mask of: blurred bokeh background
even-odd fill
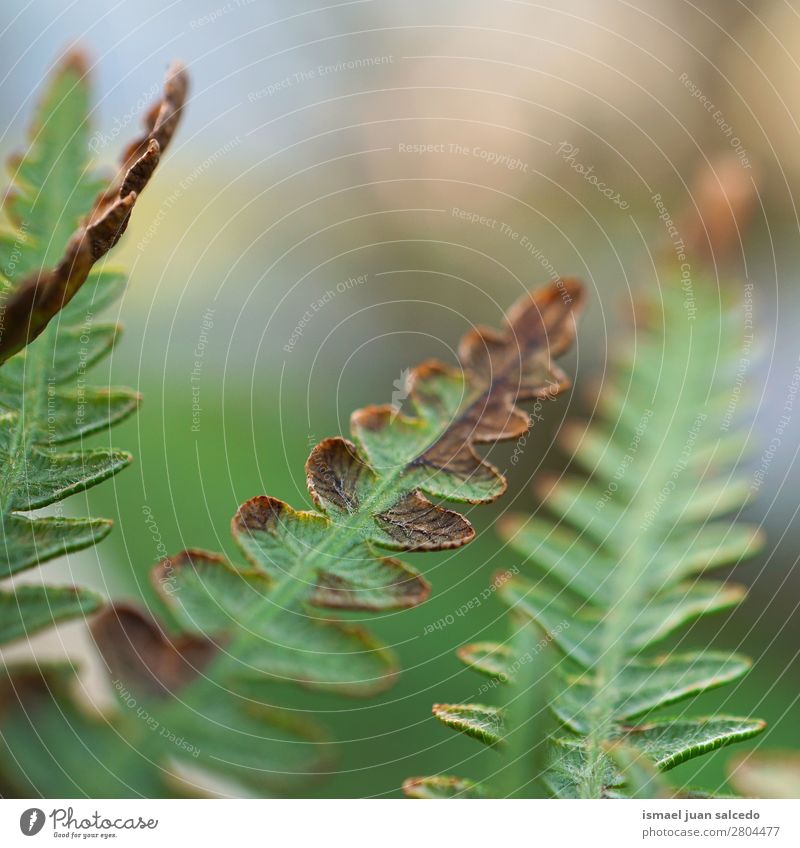
[[[389,401],[403,370],[430,355],[452,362],[458,337],[474,322],[495,324],[521,291],[561,274],[582,277],[591,299],[568,371],[577,374],[575,389],[546,407],[499,504],[470,512],[479,539],[464,550],[417,559],[434,588],[430,601],[414,610],[381,617],[370,624],[400,655],[405,672],[397,687],[370,703],[296,693],[296,705],[321,713],[342,741],[340,771],[318,794],[394,796],[406,776],[448,770],[478,779],[492,768],[492,753],[440,727],[429,714],[433,701],[469,701],[481,683],[455,660],[454,649],[470,640],[504,636],[503,609],[491,598],[450,626],[424,635],[426,627],[481,594],[494,571],[519,562],[497,539],[491,525],[503,511],[536,509],[529,480],[542,467],[560,471],[567,460],[552,444],[560,421],[590,409],[613,347],[628,328],[638,296],[660,285],[657,258],[671,243],[654,196],[677,217],[698,204],[697,178],[757,190],[748,223],[727,257],[711,257],[711,274],[734,290],[752,282],[757,360],[745,379],[755,410],[754,451],[772,439],[800,353],[800,245],[797,208],[800,180],[800,12],[791,0],[548,0],[356,0],[327,4],[290,0],[5,0],[0,17],[1,153],[19,150],[41,82],[66,47],[80,41],[92,57],[95,98],[93,151],[109,168],[157,92],[169,59],[185,60],[194,82],[184,124],[115,258],[131,269],[131,282],[119,312],[126,329],[110,364],[113,382],[135,386],[146,398],[140,414],[113,433],[113,443],[135,453],[135,466],[89,494],[89,510],[116,518],[115,533],[94,552],[46,566],[114,596],[141,600],[159,611],[146,575],[161,553],[191,546],[234,553],[227,528],[239,502],[264,492],[301,506],[308,503],[302,467],[311,445],[326,435],[346,433],[352,408]],[[752,592],[736,613],[695,628],[693,642],[747,651],[756,662],[742,684],[703,696],[697,709],[758,715],[771,723],[759,745],[799,747],[800,573],[797,562],[800,420],[790,420],[749,518],[766,529],[768,549],[736,575]],[[92,654],[78,625],[34,643],[38,651],[79,656],[92,676]],[[675,778],[713,789],[721,785],[728,751],[677,769]],[[508,468],[513,447],[493,452],[495,464]]]

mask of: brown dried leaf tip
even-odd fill
[[[412,418],[400,414],[390,405],[372,406],[356,411],[351,418],[352,432],[370,465],[378,474],[396,472],[404,465],[407,478],[428,495],[458,501],[476,503],[497,499],[507,486],[500,472],[478,455],[473,446],[521,437],[531,426],[530,416],[516,405],[525,401],[553,397],[569,387],[571,381],[553,361],[570,347],[575,337],[576,320],[584,301],[583,285],[575,279],[563,278],[523,296],[509,310],[503,331],[477,326],[462,338],[459,348],[460,372],[432,360],[411,370],[407,386]],[[317,504],[325,509],[327,500],[319,494],[331,490],[331,479],[341,487],[355,489],[354,474],[341,475],[326,443],[320,444],[309,461],[309,486]],[[417,497],[402,504],[394,504],[392,514],[385,514],[387,532],[397,513],[418,515],[430,508]],[[468,542],[471,537],[452,517],[429,511],[438,525],[449,524],[454,537]],[[414,450],[430,436],[434,437],[420,451]],[[329,496],[328,504],[339,505]],[[324,465],[327,476],[319,471]]]
[[[758,197],[758,172],[748,165],[744,166],[735,154],[729,153],[718,156],[705,164],[698,172],[691,185],[690,202],[679,221],[679,230],[685,233],[687,254],[699,256],[704,262],[711,263],[736,259],[743,249],[743,239],[757,207]]]
[[[90,630],[105,662],[112,681],[122,680],[140,696],[163,698],[173,695],[200,675],[217,654],[217,645],[201,637],[189,634],[169,637],[153,619],[134,608],[119,604],[108,607],[93,620]]]
[[[571,344],[584,293],[576,280],[560,280],[526,295],[509,311],[503,330],[475,329],[461,340],[459,369],[429,361],[410,371],[408,402],[401,413],[389,405],[356,411],[351,420],[352,439],[326,438],[313,449],[306,465],[307,484],[316,510],[298,510],[275,498],[260,496],[243,503],[232,522],[232,535],[248,566],[241,568],[218,555],[192,549],[162,562],[153,573],[154,584],[185,633],[170,639],[150,619],[126,608],[113,608],[96,620],[92,632],[113,676],[124,675],[134,689],[157,695],[178,689],[204,673],[249,698],[259,697],[259,684],[292,683],[316,690],[356,696],[371,696],[393,684],[398,667],[393,653],[365,631],[327,612],[320,614],[315,609],[382,612],[412,607],[426,599],[430,585],[416,569],[386,552],[441,551],[468,543],[476,534],[466,517],[433,501],[437,499],[477,503],[495,500],[506,486],[504,477],[475,453],[474,445],[516,436],[528,430],[531,420],[515,405],[523,400],[554,396],[569,383],[553,360]],[[224,668],[212,658],[222,654],[232,662]],[[457,716],[454,721],[477,727],[476,722]],[[495,726],[475,730],[488,736]]]
[[[123,155],[121,175],[108,190],[100,194],[88,219],[70,239],[62,259],[54,268],[38,270],[22,280],[10,295],[6,304],[5,331],[0,337],[0,364],[12,356],[36,338],[59,311],[65,307],[87,279],[92,266],[114,246],[126,229],[131,212],[138,196],[148,183],[179,122],[188,91],[188,75],[183,65],[175,61],[168,70],[163,96],[148,113],[145,120],[145,132],[128,147]],[[75,55],[69,62],[81,61]]]
[[[437,499],[475,504],[493,501],[507,488],[504,476],[476,452],[476,445],[517,437],[528,431],[532,421],[517,405],[520,401],[555,396],[570,382],[553,360],[571,345],[584,295],[580,282],[565,278],[523,296],[508,313],[504,330],[477,328],[465,335],[459,348],[460,369],[429,361],[409,371],[407,403],[401,412],[391,405],[372,406],[356,411],[351,418],[352,441],[341,437],[323,439],[312,451],[306,464],[307,487],[318,511],[300,511],[275,498],[259,497],[245,503],[233,521],[233,534],[252,566],[265,570],[278,583],[304,582],[312,604],[343,609],[396,609],[417,604],[428,595],[428,585],[415,570],[394,558],[382,556],[385,550],[408,552],[439,551],[458,547],[473,540],[475,531],[466,516],[433,502]]]

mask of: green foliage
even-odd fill
[[[478,799],[486,797],[481,786],[471,781],[459,778],[442,776],[410,779],[404,782],[403,789],[407,796],[415,799],[439,800],[463,798],[464,799]]]
[[[42,97],[32,123],[30,134],[31,145],[22,157],[11,161],[14,186],[4,207],[10,228],[3,232],[2,245],[4,289],[8,290],[30,274],[55,265],[60,258],[69,239],[92,208],[99,193],[105,189],[105,184],[89,170],[88,154],[90,129],[87,119],[90,106],[90,94],[85,65],[79,54],[72,54],[56,71]]]
[[[503,740],[503,716],[501,711],[495,707],[476,704],[436,704],[433,708],[433,713],[442,723],[451,728],[464,733],[491,747],[500,744]]]
[[[743,507],[750,489],[739,463],[746,446],[746,434],[732,427],[730,406],[746,331],[743,312],[722,303],[708,280],[692,291],[692,311],[687,311],[687,294],[676,286],[661,291],[661,301],[648,304],[633,342],[622,350],[602,391],[597,414],[588,427],[568,426],[560,437],[581,475],[571,472],[537,486],[544,510],[532,518],[511,517],[501,522],[501,533],[536,575],[507,579],[497,593],[514,614],[535,624],[560,653],[549,701],[561,728],[551,738],[551,756],[543,777],[554,796],[589,798],[658,795],[667,791],[658,774],[690,759],[762,732],[763,721],[728,716],[688,717],[682,713],[665,718],[654,712],[743,677],[750,665],[748,658],[709,650],[653,654],[652,647],[696,619],[737,605],[746,594],[743,588],[724,579],[707,577],[710,569],[735,564],[757,551],[760,539],[757,529],[720,518]],[[434,715],[448,725],[495,746],[514,728],[496,721],[496,708],[472,704],[435,706]],[[530,657],[501,644],[482,643],[461,649],[460,659],[498,684],[513,682]],[[487,794],[498,794],[496,787],[482,787]]]
[[[90,386],[87,373],[110,351],[119,334],[118,325],[98,322],[95,315],[117,297],[126,282],[121,274],[91,267],[118,240],[138,191],[144,187],[157,160],[158,143],[149,131],[127,154],[121,183],[109,189],[94,176],[87,161],[89,96],[84,61],[74,52],[58,69],[44,95],[35,119],[29,151],[14,163],[14,183],[5,208],[7,222],[0,238],[0,406],[0,579],[9,578],[52,558],[96,544],[112,529],[110,520],[63,517],[61,501],[113,476],[132,461],[128,453],[112,449],[83,447],[83,437],[106,429],[136,410],[140,397],[131,390]],[[69,587],[15,585],[0,590],[0,644],[30,635],[58,621],[85,616],[99,608],[103,600],[93,592]],[[43,517],[29,513],[54,504],[55,514]]]
[[[275,707],[288,683],[319,691],[364,697],[386,690],[398,673],[393,654],[357,623],[335,614],[403,609],[425,600],[430,587],[417,570],[388,553],[442,550],[468,543],[475,533],[465,517],[430,501],[431,497],[471,503],[489,502],[504,492],[506,480],[475,452],[473,445],[514,438],[528,431],[530,419],[515,403],[558,393],[568,382],[551,360],[571,345],[582,294],[578,283],[566,280],[524,296],[508,314],[505,330],[474,329],[461,341],[458,371],[430,361],[414,369],[408,378],[406,407],[374,406],[354,412],[351,425],[353,441],[332,437],[315,446],[306,465],[307,485],[316,509],[299,510],[268,496],[252,498],[238,509],[231,530],[246,565],[232,564],[219,555],[191,549],[156,565],[152,578],[180,631],[169,635],[155,621],[136,610],[116,605],[95,620],[92,631],[121,703],[110,732],[121,733],[140,753],[128,789],[114,784],[114,794],[158,793],[174,762],[199,767],[215,781],[232,779],[238,792],[291,794],[294,785],[330,769],[332,749],[326,734],[305,716]],[[20,711],[34,709],[47,718],[43,745],[57,763],[66,727],[58,728],[59,714],[71,715],[68,681],[49,698],[44,684],[27,686],[35,705],[20,703]],[[33,782],[14,774],[14,786],[22,794],[75,794],[63,775],[54,769]],[[85,732],[90,755],[102,760],[109,745],[97,720]],[[28,755],[6,734],[6,759],[25,761]]]
[[[4,753],[1,784],[8,787],[3,793],[5,797],[13,796],[23,787],[35,787],[41,797],[106,797],[120,794],[168,798],[173,794],[166,782],[154,778],[152,771],[141,764],[137,752],[120,732],[121,728],[108,717],[94,716],[74,702],[71,693],[75,670],[69,664],[37,665],[14,668],[12,676],[4,670],[0,676],[0,695],[2,699],[2,732]],[[57,733],[59,740],[57,755],[51,748],[49,742]],[[7,756],[12,751],[25,757]]]

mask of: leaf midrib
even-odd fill
[[[247,642],[256,626],[268,621],[286,610],[313,584],[313,578],[317,571],[325,569],[326,561],[343,557],[365,543],[377,512],[395,502],[401,493],[397,491],[401,482],[415,467],[416,461],[436,444],[457,421],[461,421],[468,411],[499,384],[499,380],[488,387],[475,389],[461,407],[457,416],[443,423],[435,435],[429,437],[416,455],[399,470],[379,476],[379,484],[372,489],[369,497],[360,501],[358,509],[344,518],[337,516],[335,521],[326,516],[332,523],[321,544],[312,549],[303,548],[304,557],[295,549],[295,566],[285,572],[268,596],[270,604],[265,607],[263,598],[254,599],[249,609],[241,616],[237,633],[228,650],[213,661],[219,674],[236,668],[238,652]]]
[[[660,524],[657,520],[640,532],[637,532],[675,463],[675,458],[662,449],[656,454],[660,462],[650,464],[644,484],[628,501],[622,519],[622,527],[618,526],[614,529],[615,538],[627,538],[627,530],[633,533],[634,541],[623,554],[619,563],[612,573],[610,597],[621,599],[604,615],[603,623],[600,661],[594,676],[595,708],[587,711],[587,751],[586,764],[578,782],[578,797],[593,799],[601,798],[604,754],[603,745],[609,739],[613,721],[614,698],[611,685],[621,669],[627,654],[625,647],[625,636],[641,606],[651,594],[651,588],[640,571],[643,565],[646,569],[651,560],[648,556],[651,546],[642,541],[659,535]],[[686,409],[685,403],[669,406],[673,416],[665,416],[667,423],[663,430],[661,444],[685,422],[691,422],[695,413],[690,409],[688,415],[679,417],[675,414]],[[683,372],[684,386],[690,386],[692,381],[686,379],[692,360],[693,328],[689,326],[688,349]],[[663,390],[653,396],[653,421],[659,421],[656,400],[665,398]]]

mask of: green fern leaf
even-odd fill
[[[155,121],[126,154],[122,175],[110,189],[91,174],[87,160],[89,102],[85,63],[80,55],[73,52],[57,71],[39,106],[28,152],[14,164],[14,182],[5,211],[11,228],[3,232],[0,293],[5,308],[0,336],[0,580],[59,556],[96,544],[111,530],[110,520],[32,516],[25,514],[60,502],[115,475],[132,461],[128,453],[112,449],[60,448],[94,432],[101,431],[135,411],[141,398],[131,390],[87,386],[88,371],[110,351],[119,336],[119,326],[95,321],[95,315],[121,292],[125,277],[115,272],[91,270],[93,265],[119,239],[137,194],[146,185],[166,136]],[[101,607],[101,599],[93,593],[69,588],[17,586],[0,594],[0,643],[27,636],[57,621],[86,615]],[[159,108],[161,124],[173,127],[182,101],[166,98]],[[174,75],[166,86],[175,91]],[[48,323],[59,312],[59,321]],[[177,85],[185,94],[185,82]]]
[[[610,761],[618,768],[623,780],[627,797],[640,799],[667,798],[671,797],[675,794],[664,777],[653,762],[639,750],[623,741],[615,741],[607,744],[604,749]]]
[[[746,660],[707,654],[667,667],[670,679],[656,680],[664,666],[651,670],[636,655],[696,618],[737,605],[746,594],[740,586],[695,578],[711,567],[738,561],[758,549],[759,534],[751,528],[709,521],[742,506],[748,494],[747,482],[732,463],[745,448],[743,437],[722,427],[729,392],[730,364],[738,362],[741,340],[729,329],[737,325],[732,309],[721,318],[710,285],[697,288],[697,321],[687,321],[679,289],[665,292],[663,322],[647,323],[645,340],[614,382],[618,393],[625,387],[634,411],[623,418],[637,423],[630,430],[604,415],[587,429],[588,439],[569,429],[566,438],[578,461],[592,473],[591,482],[568,477],[547,488],[546,509],[559,517],[564,544],[588,545],[593,555],[582,566],[598,588],[597,592],[584,591],[581,603],[570,602],[571,583],[562,583],[568,593],[555,594],[522,580],[509,582],[501,591],[518,613],[527,614],[549,633],[568,658],[588,670],[579,687],[566,677],[562,685],[571,709],[560,699],[561,716],[585,739],[576,794],[597,798],[605,792],[606,756],[603,746],[622,735],[662,769],[760,732],[764,723],[742,719],[717,719],[651,723],[633,731],[624,722],[639,713],[691,695],[744,673]],[[569,569],[551,570],[533,546],[526,551],[532,564],[560,582]],[[609,447],[608,461],[598,470],[595,460]],[[564,617],[572,626],[556,632]],[[653,386],[652,375],[660,375],[660,384]],[[721,336],[720,323],[730,331]]]
[[[536,489],[549,517],[508,517],[500,523],[501,534],[537,573],[534,580],[519,576],[503,581],[497,593],[516,615],[535,623],[561,654],[551,706],[563,727],[551,741],[552,757],[544,780],[556,796],[599,798],[664,791],[656,775],[694,757],[759,734],[765,726],[762,721],[733,717],[653,719],[650,713],[743,677],[750,665],[748,658],[711,651],[651,656],[650,648],[699,617],[735,607],[746,596],[742,586],[705,578],[711,569],[737,563],[757,551],[762,537],[757,529],[718,518],[744,505],[752,488],[739,466],[746,439],[729,422],[730,385],[741,353],[741,319],[734,308],[720,311],[715,288],[707,280],[694,288],[696,319],[688,320],[680,287],[667,288],[638,329],[635,349],[617,357],[615,370],[601,397],[598,415],[587,428],[568,424],[560,438],[584,476],[573,474],[539,482]],[[460,659],[499,684],[514,684],[516,669],[524,657],[505,645],[474,645],[460,649]],[[475,710],[474,705],[448,705],[448,715]],[[444,722],[479,738],[465,722]],[[512,727],[494,726],[495,737],[508,736]]]
[[[102,186],[87,172],[87,97],[85,60],[74,51],[61,66],[42,102],[30,151],[15,164],[16,181],[6,210],[12,230],[4,232],[0,247],[4,251],[0,284],[0,297],[6,306],[0,342],[0,364],[22,350],[46,329],[51,319],[65,308],[83,287],[96,262],[116,244],[126,228],[138,196],[147,185],[177,127],[187,92],[187,75],[179,63],[168,71],[163,98],[147,114],[144,133],[125,150],[119,178],[109,186]],[[94,336],[102,344],[102,331]]]
[[[293,615],[287,610],[279,617],[261,619],[260,613],[271,600],[271,582],[263,571],[237,568],[219,558],[198,552],[189,552],[159,565],[155,585],[165,585],[158,580],[169,575],[170,589],[164,596],[185,631],[200,634],[226,634],[242,620],[253,620],[251,635],[255,637],[240,654],[240,660],[246,667],[245,678],[265,679],[270,678],[353,695],[369,695],[386,688],[391,682],[396,670],[392,656],[362,629],[340,622],[318,621],[300,613]],[[328,655],[325,663],[318,662],[321,654]]]
[[[741,656],[707,651],[703,653],[676,654],[657,657],[653,659],[632,659],[621,668],[614,687],[615,701],[612,710],[613,721],[621,723],[741,678],[750,669],[750,660]],[[594,678],[589,674],[576,677],[570,676],[564,680],[568,685],[559,693],[553,707],[561,720],[578,733],[587,733],[586,718],[594,696]]]
[[[36,665],[15,668],[12,676],[0,670],[0,700],[3,704],[2,722],[3,778],[16,791],[31,790],[31,797],[57,798],[70,797],[103,797],[120,794],[142,797],[171,797],[174,792],[160,774],[154,773],[142,759],[131,740],[125,738],[118,724],[109,716],[93,714],[90,707],[77,704],[73,694],[77,682],[74,668],[69,664]],[[47,742],[57,734],[59,741],[57,753]],[[10,749],[25,756],[13,757],[5,756]]]
[[[415,569],[388,554],[448,549],[469,542],[475,533],[465,517],[428,499],[439,498],[475,503],[493,500],[505,490],[505,479],[475,452],[473,445],[517,437],[528,430],[530,418],[514,406],[518,401],[556,394],[569,382],[551,360],[571,344],[582,293],[576,281],[561,281],[525,297],[510,311],[505,331],[475,330],[461,341],[459,371],[429,362],[410,372],[407,410],[371,406],[352,415],[352,440],[326,439],[313,449],[306,466],[308,488],[316,510],[299,510],[266,495],[242,504],[232,523],[232,534],[248,565],[241,567],[218,555],[192,549],[157,565],[152,580],[180,627],[180,635],[169,635],[149,617],[126,607],[114,606],[96,618],[91,629],[117,692],[123,692],[119,719],[158,771],[168,757],[187,764],[199,763],[214,775],[224,774],[250,793],[262,793],[323,772],[329,767],[331,749],[325,736],[311,722],[281,719],[260,705],[276,703],[276,686],[287,684],[357,696],[372,695],[392,684],[398,672],[393,654],[356,623],[337,619],[331,611],[403,609],[425,600],[429,586]],[[127,705],[127,695],[144,705],[149,718],[199,749],[196,760],[178,745],[166,748],[157,736],[140,732],[141,719]],[[56,757],[60,743],[56,733],[46,740]],[[7,756],[15,756],[13,740],[6,736]]]
[[[47,628],[60,621],[89,615],[102,605],[102,599],[95,593],[70,587],[34,586],[19,586],[13,591],[0,590],[0,644],[31,635],[39,630]]]
[[[498,708],[477,704],[436,704],[433,708],[433,715],[447,726],[474,738],[490,747],[503,743],[504,729],[502,712]]]
[[[14,185],[4,209],[13,229],[5,232],[0,264],[9,290],[28,275],[54,265],[61,257],[68,241],[83,217],[90,212],[99,193],[107,188],[89,169],[87,157],[90,129],[87,118],[90,106],[87,66],[81,54],[73,51],[54,75],[41,100],[30,131],[31,147],[23,157],[12,161]]]
[[[765,722],[758,720],[716,716],[707,718],[658,720],[644,724],[621,728],[617,731],[618,737],[640,750],[660,769],[666,770],[697,756],[757,735],[765,729]]]
[[[498,681],[507,682],[513,675],[514,652],[510,647],[499,643],[484,642],[464,646],[457,651],[457,656],[464,664],[478,672]]]
[[[521,578],[513,581],[501,590],[502,597],[510,606],[539,623],[549,633],[554,633],[554,640],[572,660],[587,668],[593,667],[596,660],[594,645],[604,628],[604,620],[598,608],[581,608],[579,612],[562,596],[539,587],[527,580]],[[708,581],[691,584],[680,584],[660,593],[639,610],[626,632],[626,644],[635,651],[644,649],[661,640],[682,626],[704,615],[724,610],[736,605],[745,597],[743,587]],[[559,625],[566,621],[570,621],[570,627],[565,629]]]

